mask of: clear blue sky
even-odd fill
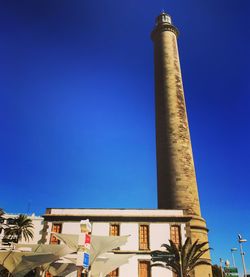
[[[236,236],[239,231],[249,240],[245,245],[247,266],[250,270],[250,204],[249,198],[250,172],[250,95],[250,49],[250,0],[177,0],[173,1],[163,0],[146,1],[94,0],[49,0],[13,1],[0,2],[0,24],[1,28],[0,49],[0,131],[0,166],[1,206],[8,212],[34,212],[42,215],[47,207],[98,207],[156,208],[156,175],[153,60],[153,47],[150,37],[155,17],[164,9],[171,14],[174,24],[180,29],[179,47],[184,84],[202,211],[209,227],[213,261],[218,262],[219,257],[230,258],[230,247],[237,247]],[[240,266],[239,254],[236,261]]]

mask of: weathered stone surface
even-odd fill
[[[207,230],[205,221],[201,216],[197,185],[188,122],[181,73],[176,36],[178,33],[177,29],[171,24],[171,18],[167,23],[165,15],[163,14],[157,18],[157,25],[152,33],[152,37],[154,44],[155,82],[156,122],[157,166],[158,200],[158,209],[182,209],[192,217],[189,226],[188,234],[193,242],[198,239],[201,242],[208,241]],[[211,266],[200,266],[195,269],[194,274],[195,277],[212,277]],[[210,253],[208,252],[203,258],[210,261]]]
[[[197,186],[193,158],[187,117],[181,73],[177,46],[176,35],[171,31],[160,32],[154,37],[155,51],[155,82],[156,104],[156,130],[157,152],[157,166],[158,188],[158,207],[165,209],[183,209],[188,210],[190,214],[200,215],[200,209]]]

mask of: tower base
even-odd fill
[[[198,239],[200,243],[204,242],[208,242],[208,229],[207,229],[205,220],[202,217],[190,215],[192,216],[192,218],[189,223],[188,234],[191,238],[191,242],[194,243]],[[212,269],[211,265],[200,265],[195,268],[193,275],[193,277],[212,277]],[[210,252],[211,251],[207,251],[202,257],[205,261],[206,260],[211,263]],[[206,248],[210,247],[208,243],[205,247]]]

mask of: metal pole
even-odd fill
[[[183,277],[183,273],[182,264],[182,260],[181,251],[179,251],[179,255],[180,265],[180,277]]]
[[[236,265],[234,255],[232,250],[231,252],[232,256],[233,265],[236,269]]]
[[[246,271],[246,269],[244,257],[245,253],[244,254],[242,244],[243,243],[239,242],[240,246],[240,252],[242,260],[243,267],[244,277],[246,277],[247,276]]]
[[[220,258],[220,265],[221,273],[221,277],[223,277],[223,267],[222,266],[223,260],[224,259]]]

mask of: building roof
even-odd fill
[[[48,208],[43,216],[45,220],[52,221],[70,221],[68,220],[76,221],[87,218],[93,221],[134,221],[132,222],[141,221],[165,222],[172,221],[176,221],[185,222],[190,220],[190,217],[185,215],[183,210],[171,210],[149,209],[100,209],[78,208]]]

